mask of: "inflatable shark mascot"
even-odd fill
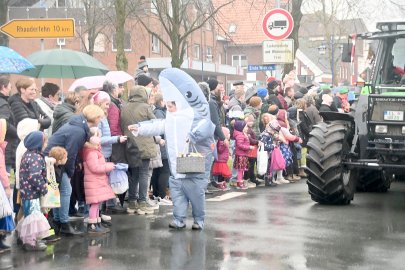
[[[213,134],[215,127],[211,121],[208,103],[197,83],[190,76],[180,69],[170,68],[162,71],[159,78],[162,94],[166,102],[174,101],[177,109],[174,113],[167,110],[166,119],[156,119],[139,123],[135,125],[137,130],[138,136],[155,136],[163,134],[165,135],[171,173],[169,181],[170,192],[174,207],[173,212],[174,220],[168,227],[180,229],[186,227],[185,222],[189,201],[192,206],[192,212],[194,220],[193,229],[203,229],[204,225],[205,209],[205,192],[208,182],[204,173],[198,174],[181,174],[176,172],[176,159],[179,153],[184,152],[186,141],[189,140],[194,144],[198,152],[206,157],[206,169],[210,169],[211,164],[207,162],[208,157],[212,157],[212,153],[214,150],[215,143]]]

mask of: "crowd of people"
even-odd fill
[[[112,224],[111,214],[135,213],[139,215],[152,214],[162,205],[175,205],[174,214],[180,213],[178,190],[170,186],[178,183],[170,164],[170,158],[165,135],[153,136],[136,136],[128,127],[134,124],[155,119],[165,119],[168,113],[176,112],[176,102],[164,100],[158,81],[150,76],[145,59],[141,59],[135,78],[136,85],[128,90],[128,100],[124,102],[121,98],[125,87],[106,81],[101,89],[89,89],[78,87],[60,100],[60,89],[56,84],[46,83],[42,86],[40,98],[35,80],[28,78],[19,79],[15,84],[17,93],[11,95],[12,84],[8,77],[0,76],[0,176],[5,198],[13,198],[13,213],[4,214],[0,221],[0,254],[11,249],[5,243],[6,235],[15,230],[18,241],[26,251],[46,250],[46,243],[57,241],[67,235],[96,235],[108,233]],[[197,83],[208,106],[214,130],[215,150],[205,152],[205,173],[201,178],[203,182],[202,188],[207,194],[213,190],[246,189],[260,185],[273,186],[295,182],[305,177],[305,148],[312,126],[322,120],[318,111],[348,111],[347,89],[334,96],[330,88],[325,87],[319,92],[302,87],[295,91],[294,85],[287,80],[282,82],[270,77],[266,87],[245,89],[243,82],[236,82],[233,89],[226,96],[224,84],[214,79]],[[109,173],[118,168],[118,164],[128,164],[128,191],[121,194],[115,194],[110,184]],[[49,209],[41,207],[42,198],[49,192],[49,178],[54,178],[58,185],[60,206]],[[201,230],[204,225],[204,208],[190,200],[195,212],[200,211],[200,217],[195,219],[192,229]],[[71,221],[74,217],[83,219],[87,230],[79,230]],[[171,228],[185,228],[182,222],[170,223]],[[11,185],[9,177],[13,170],[16,182]],[[259,152],[266,152],[266,160],[258,159]],[[265,170],[259,174],[257,169],[265,164]]]

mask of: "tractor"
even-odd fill
[[[314,126],[307,145],[308,149],[306,169],[308,190],[312,200],[321,204],[348,204],[353,200],[355,191],[386,192],[394,179],[402,179],[405,174],[405,77],[405,21],[399,22],[377,22],[377,32],[359,34],[356,38],[367,39],[378,44],[372,64],[370,81],[365,85],[369,90],[365,95],[363,90],[352,105],[350,113],[327,112],[321,113],[324,121]]]

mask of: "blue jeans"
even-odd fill
[[[213,164],[214,158],[214,156],[212,152],[210,151],[206,154],[205,161],[205,179],[207,179],[207,182],[210,183],[211,181],[211,169]]]
[[[146,201],[148,194],[148,189],[149,167],[150,159],[143,159],[141,165],[138,167],[132,167],[130,168],[130,172],[128,180],[129,182],[129,186],[128,195],[129,201],[136,201],[136,200],[144,202]]]
[[[171,176],[169,179],[169,185],[172,199],[173,203],[173,215],[175,224],[180,227],[184,226],[187,215],[188,207],[190,201],[192,208],[192,213],[194,221],[197,224],[202,228],[204,227],[205,213],[205,191],[208,183],[205,178],[205,174],[196,174],[188,178],[176,179]]]
[[[69,219],[69,214],[70,198],[72,191],[72,187],[70,182],[70,178],[68,177],[67,173],[63,173],[60,185],[59,186],[61,202],[61,207],[59,208],[55,208],[53,209],[54,221],[62,223],[68,223]]]

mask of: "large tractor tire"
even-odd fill
[[[344,121],[333,121],[329,122],[322,122],[316,125],[311,132],[307,146],[308,150],[307,159],[307,166],[306,170],[308,177],[307,181],[309,193],[313,201],[323,204],[348,204],[353,200],[356,184],[357,170],[349,168],[341,163],[347,160],[351,142],[350,133],[350,128],[348,123]]]
[[[391,183],[393,180],[393,176],[388,174],[387,172],[383,170],[379,171],[375,170],[364,170],[360,171],[360,176],[356,186],[357,191],[366,192],[387,192],[390,187]]]

